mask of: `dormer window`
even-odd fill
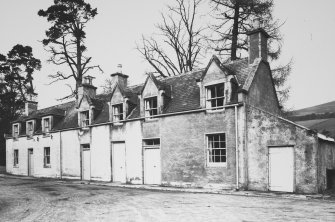
[[[43,123],[44,129],[44,133],[49,133],[51,127],[50,126],[50,118],[44,118]]]
[[[81,117],[81,127],[85,127],[89,125],[90,125],[89,116],[89,111],[84,111],[80,113]]]
[[[145,104],[145,116],[148,117],[154,116],[158,114],[157,97],[150,97],[152,98],[147,98],[144,100]]]
[[[13,137],[16,138],[19,136],[19,124],[14,124],[13,127]]]
[[[225,96],[224,91],[224,83],[222,83],[218,84],[209,86],[206,87],[206,108],[210,108],[214,110],[223,108]]]
[[[33,121],[28,121],[27,124],[27,136],[32,136],[34,131],[34,125]]]
[[[123,104],[121,103],[122,104],[117,104],[112,106],[113,117],[113,121],[117,121],[124,120],[123,111]]]

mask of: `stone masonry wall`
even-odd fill
[[[319,192],[323,192],[327,187],[327,176],[326,172],[328,168],[329,169],[335,170],[335,146],[334,142],[331,142],[319,139],[319,146],[318,150],[319,155],[318,160],[318,186]]]
[[[278,102],[277,102],[275,89],[272,82],[271,78],[271,74],[269,68],[262,62],[261,62],[258,68],[258,70],[252,83],[249,90],[247,99],[248,104],[255,106],[272,113],[279,114],[280,112],[278,105]]]
[[[202,187],[208,185],[214,184],[231,188],[235,183],[235,129],[234,108],[227,109],[223,111],[210,113],[206,112],[197,113],[163,117],[159,119],[160,136],[161,140],[162,182],[167,184],[182,183],[188,183],[194,186]],[[209,167],[206,163],[206,134],[215,133],[220,132],[226,133],[227,161],[226,167]]]
[[[305,129],[288,122],[261,110],[248,106],[247,109],[247,139],[248,171],[248,177],[249,181],[248,188],[251,190],[259,190],[264,191],[268,190],[269,179],[268,170],[268,146],[294,146],[295,171],[294,173],[295,179],[295,192],[300,193],[313,193],[317,192],[317,147],[318,147],[316,135],[309,132]]]

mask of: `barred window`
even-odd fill
[[[44,167],[50,167],[50,147],[44,147]]]
[[[158,114],[158,108],[157,101],[157,97],[153,97],[145,99],[145,116],[146,116],[150,117]]]
[[[226,151],[226,138],[224,133],[221,133],[217,134],[213,134],[207,135],[207,161],[209,166],[218,165],[222,165],[226,163],[227,156]]]
[[[208,108],[219,109],[223,107],[224,103],[224,97],[225,99],[224,90],[224,83],[219,84],[213,85],[206,87],[206,107]]]
[[[19,151],[18,150],[14,150],[14,159],[13,163],[14,161],[14,166],[18,166],[19,160]]]
[[[112,106],[113,114],[113,121],[119,121],[124,119],[123,116],[123,104],[121,103],[122,104],[117,104]]]

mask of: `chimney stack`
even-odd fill
[[[261,26],[262,25],[260,20],[256,19],[255,21],[254,19],[254,30],[248,32],[247,34],[249,38],[249,64],[253,63],[255,59],[260,58],[265,61],[267,61],[267,54],[268,50],[267,45],[267,40],[270,36],[268,34]]]
[[[127,80],[129,76],[122,73],[122,65],[120,64],[118,64],[117,68],[117,72],[112,74],[111,73],[111,78],[113,85],[117,83],[120,87],[125,88],[127,87]]]
[[[86,76],[82,78],[84,79],[83,80],[82,87],[81,85],[78,89],[78,99],[80,99],[83,97],[81,96],[87,95],[92,98],[94,98],[96,95],[96,91],[97,87],[93,86],[93,81],[94,77],[90,76]]]
[[[37,110],[38,106],[37,97],[37,93],[31,92],[27,92],[27,97],[25,103],[25,110],[24,114],[27,116],[31,114],[32,112]]]

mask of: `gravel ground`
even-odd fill
[[[255,197],[213,194],[199,194],[178,192],[155,191],[82,184],[54,180],[0,177],[0,221],[121,221],[237,221],[335,221],[335,202],[323,200],[310,200],[288,199],[268,197]]]

